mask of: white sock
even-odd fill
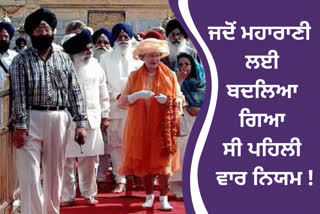
[[[171,210],[174,208],[169,204],[168,200],[168,196],[160,196],[161,209],[164,210]]]
[[[150,195],[146,195],[146,200],[142,205],[142,207],[149,208],[153,206],[154,198],[155,198],[154,194],[148,194]]]

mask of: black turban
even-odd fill
[[[26,43],[24,44],[27,45],[27,43],[26,39],[25,39],[21,37],[17,39],[16,40],[15,42],[16,46],[19,46],[21,43],[22,42]]]
[[[13,36],[15,31],[13,26],[8,22],[0,22],[0,31],[4,29],[5,30],[8,32],[10,39],[11,40]]]
[[[185,31],[182,27],[180,23],[179,23],[177,19],[172,19],[174,20],[171,20],[167,23],[166,28],[166,34],[167,38],[168,36],[174,29],[178,28],[185,38],[188,38],[188,36]]]
[[[78,53],[82,51],[86,48],[88,44],[92,43],[92,38],[91,33],[88,29],[84,29],[78,34],[71,38],[65,42],[64,41],[63,47],[66,53],[71,54],[71,55],[74,54]]]
[[[92,34],[92,38],[93,44],[95,44],[101,35],[104,34],[108,39],[110,43],[111,37],[111,32],[105,28],[100,28],[99,30],[95,31],[93,35]]]
[[[53,30],[56,28],[57,24],[57,20],[56,15],[50,10],[45,8],[41,8],[32,13],[27,17],[25,21],[24,28],[25,31],[29,36],[32,35],[33,30],[42,22],[40,21],[45,21],[52,29]]]
[[[112,47],[113,47],[114,43],[118,37],[121,32],[122,31],[123,31],[128,34],[129,37],[132,38],[134,34],[132,29],[128,24],[124,23],[118,23],[120,24],[116,24],[112,29],[112,37],[110,42]]]

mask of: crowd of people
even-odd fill
[[[203,101],[205,90],[205,78],[203,69],[197,53],[188,43],[188,36],[178,21],[174,18],[168,22],[165,28],[157,27],[147,32],[135,33],[127,23],[117,23],[110,31],[104,27],[95,31],[80,21],[76,20],[68,24],[65,29],[65,35],[58,46],[54,41],[54,31],[57,25],[57,17],[51,10],[40,8],[26,17],[24,28],[26,33],[30,37],[32,45],[26,49],[27,41],[19,38],[16,42],[18,48],[14,51],[9,49],[10,42],[14,35],[14,29],[11,23],[0,22],[0,75],[9,75],[12,101],[12,120],[14,127],[12,134],[12,142],[16,148],[16,164],[21,192],[21,210],[23,214],[58,214],[61,206],[70,205],[75,201],[77,177],[81,196],[91,204],[100,203],[96,198],[98,191],[97,182],[105,181],[107,172],[111,165],[116,185],[113,192],[120,193],[126,190],[127,176],[133,175],[142,179],[147,197],[141,207],[148,208],[153,206],[155,197],[153,188],[155,181],[159,182],[161,210],[172,210],[167,194],[169,190],[179,198],[183,197],[181,172],[184,154],[191,129]]]

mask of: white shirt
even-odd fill
[[[108,89],[106,83],[106,79],[105,74],[98,62],[95,58],[91,57],[91,58],[88,64],[79,69],[76,69],[77,73],[78,80],[83,93],[85,102],[86,110],[87,115],[89,124],[92,129],[96,129],[100,128],[101,118],[109,118],[110,106]]]

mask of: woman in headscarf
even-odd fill
[[[146,200],[142,207],[152,207],[154,202],[153,185],[153,179],[154,175],[158,175],[160,184],[160,197],[161,207],[164,211],[173,209],[168,202],[167,191],[168,193],[168,180],[171,175],[179,169],[179,162],[177,145],[176,141],[177,131],[177,124],[179,120],[179,114],[177,101],[183,98],[176,76],[171,70],[160,61],[161,58],[167,56],[169,52],[167,41],[150,38],[142,41],[133,52],[134,56],[139,58],[144,61],[144,65],[136,71],[132,72],[129,77],[128,81],[119,101],[119,106],[128,106],[128,114],[123,137],[120,173],[127,175],[133,174],[144,178],[144,182],[146,191]]]
[[[196,116],[199,111],[204,99],[205,87],[206,82],[204,73],[203,66],[189,54],[185,53],[180,53],[177,57],[177,63],[176,67],[177,69],[177,76],[180,86],[181,84],[181,89],[186,99],[187,103],[187,110],[192,116]]]
[[[182,119],[185,126],[182,131],[181,135],[178,139],[178,144],[180,155],[180,162],[182,167],[185,151],[190,133],[197,115],[204,100],[205,88],[206,83],[205,78],[204,71],[202,65],[197,62],[192,56],[186,53],[180,53],[177,57],[177,64],[175,65],[176,69],[178,82],[181,86],[181,90],[186,99],[187,105],[184,109],[184,114]],[[170,189],[172,193],[176,195],[177,198],[182,198],[182,176],[181,171],[173,175],[170,179]]]

